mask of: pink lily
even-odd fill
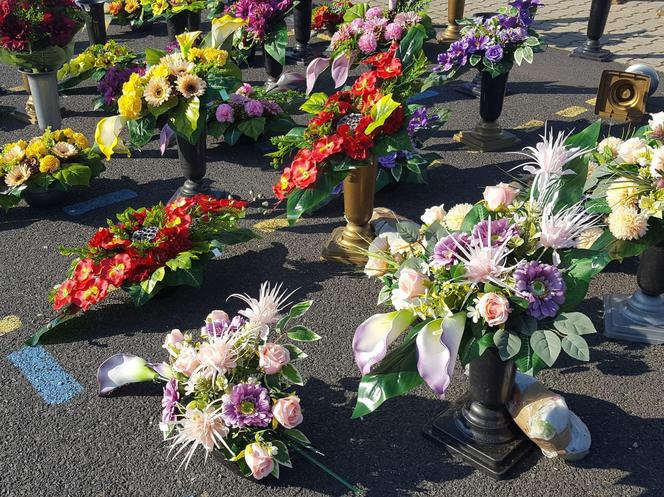
[[[349,55],[344,52],[337,57],[333,60],[331,69],[332,77],[335,83],[335,88],[339,88],[347,81],[350,68],[354,59],[354,55],[352,54]]]
[[[310,94],[314,87],[316,81],[319,75],[328,67],[330,60],[329,58],[319,57],[312,60],[308,66],[306,70],[306,95]]]

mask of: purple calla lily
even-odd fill
[[[330,60],[329,58],[319,57],[312,60],[308,66],[306,70],[306,94],[309,95],[313,89],[317,78],[328,67]]]
[[[421,329],[416,338],[418,357],[417,369],[420,375],[433,391],[442,398],[451,381],[460,344],[464,331],[466,317],[464,313],[458,313],[450,317],[434,320],[428,323]]]
[[[106,396],[112,393],[116,389],[124,385],[134,383],[150,381],[157,379],[159,375],[155,370],[151,368],[145,360],[140,357],[128,354],[121,353],[113,356],[104,361],[98,368],[97,379],[100,396]]]
[[[175,133],[170,126],[167,124],[162,127],[160,134],[159,140],[161,155],[163,156],[166,150],[170,145],[173,137]]]
[[[339,88],[347,81],[350,68],[354,59],[354,55],[348,55],[344,52],[334,59],[332,63],[331,69],[332,77],[335,83],[335,88]]]

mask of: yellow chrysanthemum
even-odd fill
[[[56,157],[52,155],[47,155],[41,159],[40,158],[39,167],[40,172],[45,173],[51,173],[57,171],[60,167],[60,160]]]
[[[647,218],[634,207],[616,207],[608,217],[608,225],[611,232],[618,240],[634,240],[643,237],[647,231]]]
[[[158,64],[150,68],[146,77],[149,80],[155,78],[167,78],[170,74],[170,69],[166,65],[162,64]]]
[[[123,95],[118,99],[118,103],[119,111],[120,115],[129,119],[136,119],[140,116],[142,108],[142,102],[140,97],[134,93],[128,93]]]
[[[23,139],[19,139],[16,143],[21,149],[25,150],[28,145],[28,143],[27,141]]]
[[[137,73],[132,73],[128,81],[123,84],[123,94],[134,93],[139,97],[143,95],[144,82],[141,76]]]
[[[638,200],[638,185],[631,181],[621,178],[611,183],[607,189],[606,196],[608,205],[612,208],[619,206],[633,206],[637,204]]]
[[[228,57],[228,53],[227,51],[209,47],[203,50],[203,59],[207,62],[216,64],[221,66],[225,65]]]
[[[80,149],[82,150],[86,149],[90,147],[89,141],[85,135],[77,132],[72,136],[70,141]]]
[[[457,231],[461,229],[464,220],[469,211],[473,208],[473,205],[466,203],[461,203],[463,204],[458,204],[451,208],[447,213],[444,220],[446,227],[450,230]]]
[[[31,140],[27,147],[25,152],[27,156],[31,157],[40,158],[48,154],[48,150],[44,142],[41,138],[36,138]]]

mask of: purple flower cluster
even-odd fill
[[[521,296],[529,301],[529,306],[526,313],[538,320],[555,317],[561,304],[565,302],[566,285],[559,270],[554,266],[535,261],[531,261],[520,266],[514,271],[515,287]]]
[[[471,245],[471,239],[467,233],[459,232],[455,233],[452,233],[438,241],[434,247],[431,264],[433,267],[449,269],[450,267],[458,262],[457,256],[460,252],[461,248],[465,248]]]
[[[524,42],[529,37],[528,28],[532,24],[538,7],[542,5],[540,0],[511,0],[509,5],[517,10],[514,15],[502,14],[486,19],[478,17],[473,25],[465,31],[462,38],[451,44],[447,51],[438,55],[438,64],[433,70],[440,72],[446,72],[467,65],[471,56],[475,54],[484,58],[487,63],[495,64],[503,60],[508,52],[512,51],[516,45]],[[478,67],[482,67],[481,63]]]
[[[381,167],[388,169],[392,169],[397,165],[397,161],[402,158],[406,159],[406,162],[412,158],[412,153],[408,151],[396,151],[398,152],[393,152],[386,155],[378,158],[378,162]]]
[[[217,120],[222,123],[232,123],[252,118],[277,116],[283,113],[283,109],[276,102],[266,99],[254,99],[244,94],[234,93],[229,98],[227,102],[219,105],[214,113]]]
[[[426,107],[420,107],[414,111],[407,127],[407,131],[411,137],[415,134],[414,133],[420,130],[429,128],[432,124],[438,122],[439,118],[434,114],[428,117]]]
[[[294,0],[239,0],[226,8],[226,12],[243,19],[247,22],[246,30],[248,31],[256,42],[262,42],[270,28],[278,18],[291,8]]]
[[[178,381],[172,377],[163,389],[163,395],[161,403],[163,408],[162,413],[162,423],[168,423],[176,421],[175,410],[180,397],[178,389]]]
[[[391,20],[385,16],[381,8],[373,7],[367,10],[364,18],[357,18],[349,23],[340,25],[332,37],[331,44],[332,51],[341,48],[354,48],[355,43],[360,51],[365,54],[373,53],[378,49],[379,45],[401,40],[410,28],[421,21],[420,16],[414,12],[399,13]]]
[[[143,67],[134,65],[129,67],[123,68],[115,66],[109,68],[104,76],[98,83],[98,90],[102,96],[105,104],[109,106],[115,105],[122,92],[122,87],[125,82],[129,80],[131,74],[136,73],[143,75],[145,74],[145,70]]]
[[[271,402],[269,393],[267,389],[257,384],[245,383],[234,386],[230,394],[227,394],[222,397],[222,418],[227,425],[240,428],[249,426],[260,427],[268,427],[272,419]]]

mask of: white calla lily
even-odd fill
[[[97,378],[100,396],[106,396],[112,393],[116,389],[124,385],[155,380],[160,376],[143,358],[128,354],[116,354],[105,361],[98,367]]]

